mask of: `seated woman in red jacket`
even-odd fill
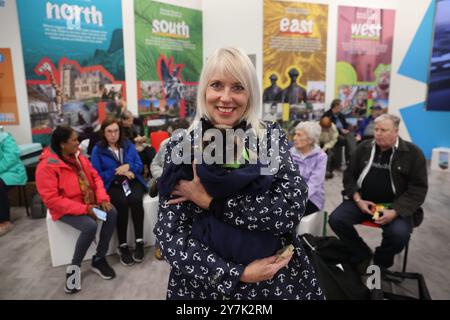
[[[101,210],[106,213],[100,234],[100,239],[97,246],[97,253],[92,259],[92,270],[97,273],[104,279],[111,279],[115,277],[115,272],[106,261],[105,256],[116,225],[117,213],[115,209],[110,203],[110,199],[104,187],[102,180],[87,158],[79,153],[77,134],[72,128],[61,126],[56,128],[52,134],[50,146],[43,151],[36,172],[36,183],[37,189],[44,203],[49,210],[53,220],[60,220],[82,232],[77,241],[71,265],[67,267],[65,291],[70,294],[81,290],[80,266],[83,259],[96,234],[97,228],[97,220],[102,214]]]

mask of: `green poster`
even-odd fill
[[[136,51],[139,109],[139,113],[146,118],[154,121],[155,126],[163,126],[176,119],[194,116],[195,108],[195,103],[198,81],[202,66],[202,11],[146,0],[135,0],[135,8]]]

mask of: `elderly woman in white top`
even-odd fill
[[[305,179],[309,189],[308,198],[308,202],[306,207],[305,216],[323,209],[325,200],[324,184],[327,161],[327,155],[318,145],[321,129],[320,125],[316,122],[312,121],[307,121],[305,122],[301,122],[295,127],[294,145],[290,150],[291,155],[294,163],[298,166],[300,175]]]

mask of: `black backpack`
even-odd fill
[[[36,193],[32,196],[31,201],[31,210],[30,215],[32,219],[36,219],[45,218],[46,216],[47,209],[38,193]]]
[[[309,256],[310,260],[314,267],[320,284],[328,300],[368,300],[373,299],[371,292],[362,281],[360,276],[350,263],[350,252],[341,240],[335,237],[316,237],[310,234],[303,234],[300,237],[306,252]]]

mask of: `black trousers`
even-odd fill
[[[9,202],[8,193],[9,188],[4,182],[1,178],[0,181],[0,223],[10,221],[10,206]]]
[[[130,188],[132,193],[126,197],[121,184],[112,183],[108,193],[111,199],[111,202],[117,210],[117,226],[119,245],[127,242],[128,216],[129,211],[131,208],[131,215],[135,233],[135,239],[143,239],[143,227],[144,219],[143,198],[145,190],[142,184],[135,179],[129,181]]]

